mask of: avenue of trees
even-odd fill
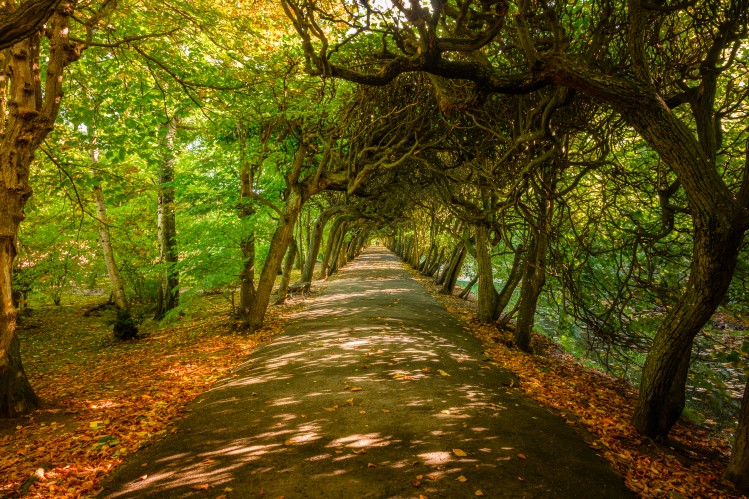
[[[518,0],[406,1],[161,2],[158,6],[131,1],[8,0],[0,17],[0,414],[11,418],[34,409],[39,403],[24,373],[16,322],[29,290],[58,304],[70,293],[105,288],[118,312],[113,334],[121,340],[137,337],[138,307],[160,320],[177,320],[199,294],[221,289],[231,301],[238,334],[261,328],[279,274],[282,282],[276,302],[283,302],[292,269],[300,271],[299,287],[334,273],[376,237],[451,295],[462,277],[476,294],[479,321],[512,331],[514,347],[531,352],[533,331],[543,331],[604,369],[639,383],[640,395],[631,421],[643,436],[665,438],[684,410],[695,375],[714,379],[697,352],[716,344],[707,332],[720,315],[748,312],[746,234],[749,216],[749,0],[608,0],[552,2]],[[739,420],[727,476],[743,490],[749,489],[749,389],[732,414]],[[749,343],[735,330],[724,354],[739,370],[746,369]]]

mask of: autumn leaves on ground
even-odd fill
[[[226,299],[219,295],[206,297],[202,304],[203,311],[177,325],[146,332],[139,341],[114,344],[106,317],[81,317],[82,312],[91,302],[79,302],[63,307],[44,307],[23,318],[20,326],[28,374],[39,396],[48,403],[48,407],[32,415],[29,419],[0,425],[0,498],[24,492],[31,497],[81,497],[95,494],[100,488],[101,479],[126,456],[169,431],[169,425],[188,403],[247,356],[257,344],[280,329],[282,316],[293,304],[274,312],[274,316],[260,333],[250,336],[236,335],[227,319],[229,305]]]
[[[39,308],[21,323],[27,370],[38,393],[50,406],[0,432],[0,496],[23,494],[33,497],[77,497],[94,495],[100,490],[102,479],[127,456],[172,430],[171,423],[182,414],[185,405],[230,371],[258,345],[282,330],[284,313],[311,302],[294,301],[284,310],[275,310],[268,326],[255,336],[238,336],[227,320],[229,304],[222,296],[205,297],[202,310],[170,327],[145,331],[144,338],[134,342],[112,343],[106,316],[82,318],[83,302],[68,306]],[[530,356],[504,346],[504,334],[489,326],[480,326],[472,320],[472,304],[452,297],[440,297],[450,311],[468,322],[471,331],[485,341],[486,351],[496,364],[510,369],[518,375],[522,392],[557,410],[568,424],[591,432],[590,444],[624,476],[628,487],[642,496],[662,497],[731,496],[720,480],[729,447],[723,443],[710,440],[702,429],[681,424],[666,446],[638,437],[629,423],[635,393],[631,387],[597,372],[586,370],[537,336],[536,341],[542,355]],[[421,280],[429,290],[431,283]]]

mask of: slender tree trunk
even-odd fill
[[[741,493],[745,494],[749,493],[749,379],[747,379],[738,420],[738,424],[735,436],[735,440],[731,456],[726,473],[726,478],[733,482]]]
[[[310,241],[308,255],[305,260],[305,264],[303,268],[301,279],[302,282],[311,282],[313,278],[314,269],[319,252],[324,232],[325,227],[332,216],[341,211],[341,207],[332,207],[323,211],[315,222]]]
[[[458,243],[454,248],[443,270],[439,273],[437,278],[435,282],[436,285],[441,286],[444,282],[447,277],[449,272],[454,265],[463,247],[463,243]]]
[[[517,286],[520,282],[523,274],[522,271],[524,267],[523,262],[524,248],[521,244],[515,251],[513,262],[510,273],[502,289],[499,293],[497,301],[495,316],[497,318],[501,317],[508,305]]]
[[[298,233],[296,239],[296,245],[297,249],[296,252],[295,269],[301,270],[304,265],[305,253],[304,238],[303,221],[305,214],[303,211],[300,215],[298,222]]]
[[[97,209],[97,223],[99,227],[99,237],[103,255],[117,312],[117,317],[113,329],[114,337],[119,340],[128,340],[136,337],[138,332],[133,321],[124,289],[124,284],[116,264],[109,228],[105,202],[101,185],[98,181],[92,188]]]
[[[451,267],[444,281],[439,293],[442,294],[452,295],[458,278],[462,269],[463,263],[467,254],[467,249],[465,244],[461,243],[460,250],[454,263]]]
[[[444,248],[439,249],[439,255],[435,258],[433,260],[428,268],[422,274],[429,277],[433,277],[439,268],[440,263],[443,261],[444,255]]]
[[[533,329],[538,300],[545,281],[547,242],[547,237],[544,227],[540,224],[533,232],[526,256],[520,294],[520,299],[518,311],[518,318],[514,333],[515,343],[523,351],[530,351],[531,334]]]
[[[174,148],[174,142],[178,123],[178,119],[175,115],[169,122],[164,145],[165,154],[159,166],[158,226],[159,259],[162,269],[158,284],[158,293],[155,319],[160,320],[171,310],[175,309],[178,305],[179,295],[179,274],[176,268],[178,261],[178,254],[176,240],[176,224],[175,203],[174,170],[176,159]]]
[[[251,332],[262,327],[274,284],[285,253],[294,235],[294,228],[302,207],[302,198],[300,193],[292,190],[283,209],[283,216],[271,240],[269,252],[266,258],[257,288],[256,295],[247,315],[247,326]]]
[[[472,288],[477,283],[479,279],[479,275],[477,273],[466,285],[459,295],[458,294],[459,298],[464,299],[468,299],[469,296]]]
[[[244,323],[248,323],[256,295],[255,280],[255,264],[256,257],[255,234],[253,229],[249,229],[241,240],[240,245],[243,261],[242,269],[239,278],[239,304],[236,317]],[[251,201],[257,168],[248,161],[246,157],[245,144],[247,137],[245,130],[241,124],[238,127],[240,142],[240,160],[242,167],[240,174],[240,203],[238,209],[238,216],[242,220],[251,218],[255,213],[255,209]]]
[[[482,225],[476,226],[476,256],[478,271],[479,288],[478,289],[478,319],[480,323],[488,324],[494,322],[497,318],[497,304],[499,297],[494,285],[493,272],[490,251],[488,247],[487,227]]]
[[[334,223],[330,230],[323,259],[321,263],[320,275],[320,279],[326,279],[329,275],[329,269],[331,262],[333,251],[337,242],[338,237],[343,225],[347,219],[347,217],[338,217],[334,222]]]
[[[336,273],[341,265],[341,253],[344,245],[345,239],[347,232],[347,227],[348,223],[344,222],[339,232],[338,237],[336,241],[333,249],[331,267],[328,275],[332,275]]]
[[[297,242],[292,238],[288,246],[285,263],[284,264],[282,278],[279,286],[277,302],[274,304],[279,305],[284,303],[287,297],[289,283],[297,252]]]

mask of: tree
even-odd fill
[[[641,434],[664,437],[682,412],[692,341],[722,300],[729,285],[747,226],[749,203],[749,174],[737,173],[745,180],[728,185],[719,172],[722,128],[731,109],[746,97],[747,88],[738,89],[729,83],[731,71],[741,71],[738,54],[745,54],[749,5],[746,0],[701,4],[696,8],[681,5],[662,7],[632,0],[623,5],[615,0],[598,5],[514,4],[511,17],[508,3],[466,4],[462,10],[443,2],[430,8],[414,2],[383,9],[367,4],[340,17],[330,15],[331,27],[345,20],[349,29],[355,25],[359,39],[382,38],[386,49],[372,48],[367,57],[374,64],[355,69],[349,54],[336,44],[334,59],[324,31],[309,29],[317,25],[320,6],[286,0],[283,5],[302,40],[310,72],[369,85],[385,85],[404,72],[422,71],[442,77],[472,81],[477,93],[530,93],[551,85],[564,86],[599,100],[618,112],[675,172],[688,200],[694,240],[688,285],[659,328],[643,372],[640,397],[633,420]],[[482,48],[498,56],[492,60],[477,53]],[[403,21],[411,29],[389,29]]]
[[[9,88],[8,101],[1,106],[0,123],[2,138],[0,142],[0,417],[13,417],[28,412],[39,403],[28,382],[21,362],[18,339],[16,335],[16,311],[12,303],[11,274],[16,253],[16,241],[19,225],[25,217],[23,209],[31,193],[29,182],[30,165],[37,149],[52,128],[59,112],[65,68],[80,57],[81,47],[69,41],[69,23],[75,4],[71,1],[62,1],[56,10],[45,33],[49,40],[49,49],[44,77],[41,76],[41,36],[35,34],[13,45],[0,56],[2,75],[0,79],[0,95],[4,98]]]

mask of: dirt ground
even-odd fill
[[[632,497],[632,493],[586,442],[579,429],[568,426],[563,419],[517,392],[515,376],[487,362],[479,341],[466,333],[462,325],[417,283],[388,250],[374,246],[345,268],[314,303],[291,319],[285,332],[254,352],[239,369],[194,401],[176,432],[129,458],[106,482],[102,497],[437,497]]]

